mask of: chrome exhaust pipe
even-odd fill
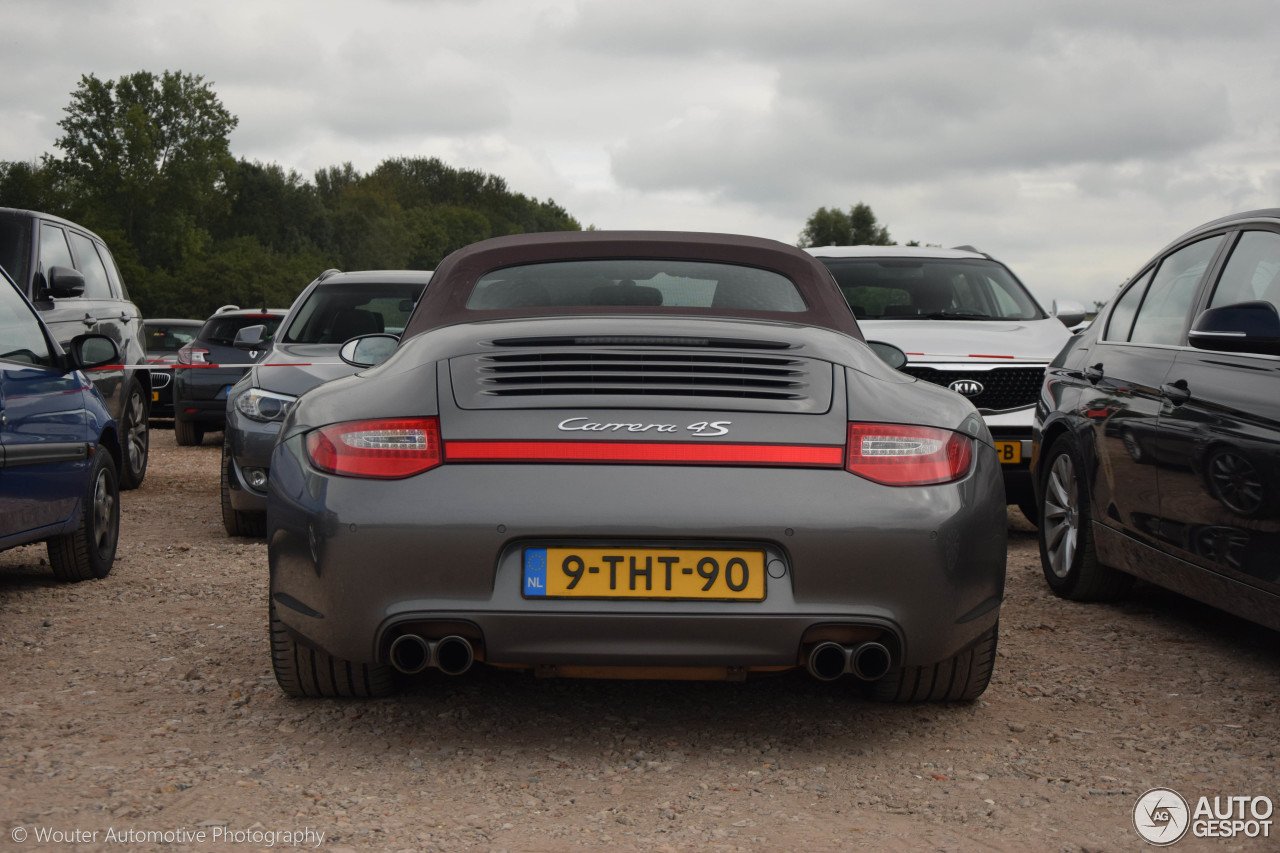
[[[811,649],[806,662],[806,668],[810,675],[822,681],[833,681],[850,673],[861,680],[874,681],[886,676],[891,667],[893,659],[888,648],[879,642],[869,641],[851,647],[830,641],[817,644]]]
[[[461,675],[470,669],[474,661],[474,651],[470,641],[463,637],[456,635],[451,635],[443,638],[435,643],[433,664],[443,673],[447,675]]]
[[[403,634],[395,639],[390,646],[389,655],[392,666],[401,673],[410,674],[420,673],[431,665],[434,652],[431,644],[423,638],[415,634]]]
[[[810,675],[822,681],[834,681],[848,672],[850,650],[840,644],[828,641],[820,643],[812,648],[807,659],[806,668]]]
[[[408,633],[395,638],[389,649],[390,663],[399,672],[410,675],[419,673],[429,668],[435,668],[447,675],[461,675],[470,669],[474,661],[474,651],[470,641],[460,636],[450,635],[438,640],[428,640],[416,634]]]
[[[868,681],[876,681],[885,676],[889,671],[892,665],[892,657],[888,648],[879,642],[869,641],[860,644],[852,649],[849,656],[849,671],[857,678]]]

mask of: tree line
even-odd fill
[[[580,230],[580,224],[553,200],[540,201],[511,190],[503,178],[474,170],[452,168],[435,157],[392,157],[364,175],[347,163],[318,170],[311,180],[281,166],[233,157],[228,138],[238,123],[202,76],[168,71],[158,75],[142,71],[111,81],[83,75],[59,123],[58,154],[46,153],[30,161],[0,161],[0,206],[38,210],[66,217],[100,234],[111,247],[132,296],[144,315],[203,318],[221,305],[284,307],[323,269],[433,269],[450,251],[488,237],[541,231]]]
[[[175,71],[157,75],[142,70],[113,81],[82,75],[59,124],[62,133],[51,152],[29,161],[0,161],[0,206],[38,210],[68,218],[100,234],[111,247],[132,296],[146,317],[204,317],[223,304],[284,308],[323,269],[434,269],[448,253],[478,240],[511,234],[582,229],[561,206],[512,191],[503,178],[476,170],[454,168],[433,157],[391,157],[363,175],[350,162],[317,170],[310,181],[295,171],[233,156],[228,138],[238,123],[203,76]],[[820,208],[806,221],[798,246],[894,244],[867,204],[859,202],[848,210]]]

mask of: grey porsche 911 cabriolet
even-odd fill
[[[902,352],[869,344],[823,263],[795,247],[753,237],[683,232],[572,232],[494,238],[457,251],[442,262],[400,337],[368,334],[345,343],[342,358],[364,370],[305,393],[283,424],[271,461],[268,506],[272,657],[282,690],[295,696],[371,696],[390,692],[398,674],[462,674],[477,663],[555,677],[732,679],[799,668],[824,681],[847,680],[888,701],[965,700],[981,695],[991,678],[1005,574],[1006,512],[999,460],[981,416],[962,396],[894,370]]]

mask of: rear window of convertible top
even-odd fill
[[[536,307],[564,307],[613,310],[620,306],[678,308],[717,308],[790,313],[806,311],[806,304],[792,280],[774,271],[732,264],[679,260],[643,259],[593,259],[541,263],[503,268],[485,274],[474,284],[465,307],[474,310],[497,310]]]

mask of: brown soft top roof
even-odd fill
[[[563,260],[651,258],[729,263],[776,271],[793,281],[807,304],[807,310],[793,313],[715,308],[608,307],[608,314],[639,313],[654,315],[730,317],[789,322],[827,328],[863,339],[852,313],[826,267],[806,252],[778,241],[742,235],[668,231],[591,231],[587,232],[548,232],[498,237],[472,244],[447,256],[438,267],[403,334],[405,339],[434,328],[491,319],[602,313],[602,307],[528,307],[517,309],[487,310],[467,309],[466,304],[474,283],[487,272],[511,266]]]

